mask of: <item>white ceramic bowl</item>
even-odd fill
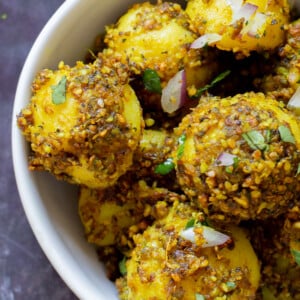
[[[86,242],[77,212],[77,202],[76,187],[58,181],[52,176],[43,172],[29,172],[27,162],[28,146],[16,125],[16,116],[29,101],[31,94],[31,83],[36,73],[43,68],[56,68],[61,59],[72,66],[76,60],[82,59],[98,34],[104,31],[104,26],[115,21],[117,17],[126,11],[129,5],[138,0],[66,0],[48,22],[36,40],[28,56],[19,79],[15,100],[13,113],[12,138],[13,160],[16,180],[22,203],[33,231],[41,247],[54,267],[66,283],[80,299],[114,300],[118,298],[114,284],[106,278],[105,271],[98,259],[94,249]]]
[[[117,292],[113,283],[106,278],[104,268],[99,262],[93,247],[86,242],[77,212],[76,187],[58,181],[48,174],[41,172],[29,172],[27,164],[28,146],[16,125],[16,116],[29,101],[31,92],[30,85],[36,73],[43,68],[56,68],[59,61],[62,60],[71,65],[77,60],[82,59],[87,50],[91,46],[96,35],[104,30],[104,25],[114,22],[121,13],[125,12],[129,5],[138,0],[67,0],[57,11],[42,30],[29,54],[20,77],[15,99],[13,114],[12,139],[13,159],[16,179],[20,195],[26,214],[37,239],[53,266],[67,284],[80,299],[112,300],[117,299]]]

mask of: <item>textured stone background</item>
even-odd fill
[[[0,0],[0,60],[1,64],[0,71],[0,137],[0,300],[13,300],[18,299],[27,300],[46,300],[50,299],[59,300],[77,299],[63,282],[49,263],[36,241],[26,219],[16,187],[13,171],[11,153],[11,125],[13,101],[18,77],[25,59],[36,37],[44,25],[63,0]]]

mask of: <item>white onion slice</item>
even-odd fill
[[[202,245],[202,248],[211,247],[222,245],[231,239],[230,238],[229,236],[217,231],[210,227],[206,226],[202,226],[203,230],[202,234],[206,242]],[[196,240],[195,237],[194,227],[191,227],[182,231],[181,230],[180,236],[185,239],[191,241],[189,242],[195,243]]]
[[[235,12],[233,14],[232,23],[234,23],[239,20],[243,18],[245,23],[246,22],[249,21],[249,20],[254,14],[258,8],[259,7],[255,5],[250,3],[245,3],[242,7]]]
[[[198,38],[191,44],[190,48],[195,49],[199,49],[204,47],[207,45],[211,45],[214,43],[215,43],[222,39],[221,35],[220,35],[216,33],[207,33]]]
[[[226,152],[222,152],[218,157],[215,162],[215,165],[218,166],[230,166],[234,164],[235,162],[235,158],[237,158],[237,156]]]
[[[255,37],[260,34],[258,33],[261,32],[262,34],[264,28],[263,28],[267,21],[267,17],[265,14],[257,12],[254,17],[249,21],[247,26],[243,28],[243,33],[247,32],[247,34],[251,37]]]
[[[300,87],[298,87],[296,91],[290,99],[287,105],[287,107],[289,110],[293,110],[297,115],[300,115]]]
[[[231,8],[234,15],[242,6],[243,2],[243,0],[226,0],[227,3]]]
[[[161,102],[162,107],[163,111],[167,112],[168,113],[173,113],[184,105],[187,99],[186,84],[186,74],[185,70],[181,70],[172,77],[162,91]]]

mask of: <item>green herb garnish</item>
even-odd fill
[[[175,167],[175,166],[174,162],[172,158],[168,158],[167,160],[162,163],[156,166],[154,171],[155,171],[156,174],[165,175],[166,175],[172,171]]]
[[[185,143],[186,139],[186,135],[184,134],[180,136],[178,140],[178,142],[179,146],[177,152],[177,158],[180,159],[182,157],[184,150]]]
[[[295,139],[291,132],[289,128],[283,125],[279,126],[278,130],[282,141],[290,143],[295,144]]]
[[[126,258],[124,255],[123,259],[119,262],[119,270],[121,274],[122,276],[123,274],[123,276],[127,274],[126,262]]]
[[[199,88],[193,97],[193,98],[197,98],[199,97],[206,91],[217,84],[217,83],[221,81],[228,76],[231,72],[232,71],[228,70],[224,72],[223,72],[220,74],[215,78],[214,78],[210,84],[208,84],[201,88]]]
[[[205,300],[205,297],[201,294],[196,293],[195,295],[195,299],[198,300]]]
[[[195,226],[196,222],[196,220],[194,219],[190,219],[186,224],[185,229],[193,228]]]
[[[154,171],[155,171],[156,174],[165,175],[166,175],[172,171],[175,167],[175,162],[174,164],[173,158],[167,158],[164,162],[156,166]],[[182,134],[178,139],[178,144],[179,146],[177,150],[177,158],[179,159],[182,157],[184,150],[185,143],[186,139],[186,135]]]
[[[238,166],[240,160],[239,157],[233,157],[233,164],[230,166],[226,166],[225,171],[230,174],[233,173],[233,172]]]
[[[155,70],[150,69],[146,69],[143,74],[142,80],[146,90],[151,91],[149,92],[159,93],[159,95],[162,91],[161,82],[160,78],[158,74]]]
[[[294,258],[296,263],[299,265],[300,265],[300,251],[293,249],[291,249],[291,252]]]
[[[60,104],[64,103],[66,99],[66,84],[67,80],[66,76],[63,76],[57,85],[54,85],[51,87],[52,91],[52,102],[57,105]]]
[[[258,149],[263,151],[267,149],[268,148],[268,144],[265,141],[265,139],[263,135],[259,132],[255,130],[253,130],[242,134],[242,136],[248,144],[253,150],[257,150]]]
[[[298,176],[300,173],[300,162],[298,165],[297,171],[295,176]]]
[[[236,287],[236,283],[231,281],[227,281],[229,282],[226,282],[226,286],[231,290],[235,289]]]

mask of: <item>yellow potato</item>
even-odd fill
[[[197,107],[191,113],[184,117],[180,125],[174,130],[178,140],[184,136],[185,140],[183,147],[178,143],[173,152],[173,156],[176,167],[178,181],[186,195],[203,210],[211,218],[225,222],[232,223],[250,219],[264,219],[277,216],[286,211],[290,205],[296,201],[300,188],[300,184],[298,168],[300,161],[300,122],[293,113],[284,108],[282,104],[263,94],[250,92],[226,98],[212,97],[203,97]]]
[[[254,299],[255,293],[259,283],[259,264],[255,254],[243,230],[236,227],[226,229],[234,241],[234,245],[232,249],[225,248],[216,250],[214,247],[204,248],[181,237],[181,233],[192,219],[203,222],[203,214],[186,204],[175,202],[173,207],[165,218],[156,222],[142,233],[134,237],[136,246],[126,264],[127,274],[124,280],[126,282],[121,293],[121,299],[127,300],[140,299],[146,299],[167,300],[176,299],[195,300],[197,294],[203,296],[207,299]]]
[[[283,26],[288,24],[289,18],[289,5],[287,0],[281,0],[277,1],[273,0],[231,1],[220,0],[189,0],[186,10],[191,19],[193,25],[200,35],[211,34],[219,34],[220,40],[214,43],[219,49],[242,53],[248,56],[251,51],[260,51],[273,49],[283,43],[285,38]]]
[[[70,67],[61,63],[58,70],[45,69],[38,74],[33,83],[33,94],[30,102],[27,107],[23,109],[18,117],[18,124],[27,139],[31,143],[32,153],[30,159],[30,168],[49,171],[58,177],[73,183],[85,185],[92,188],[103,188],[114,184],[119,177],[126,172],[132,163],[134,150],[137,148],[143,125],[140,105],[133,90],[129,85],[127,72],[122,65],[116,66],[114,61],[105,61],[99,59],[93,64],[88,65],[78,62],[75,67]]]
[[[183,61],[188,49],[188,45],[197,37],[188,28],[188,19],[179,5],[167,2],[154,5],[147,2],[140,4],[136,4],[123,15],[116,24],[107,28],[107,32],[105,38],[108,48],[104,52],[111,53],[116,56],[120,56],[122,61],[129,64],[130,69],[136,74],[140,74],[146,69],[152,69],[157,71],[164,82],[170,79],[183,65]]]

